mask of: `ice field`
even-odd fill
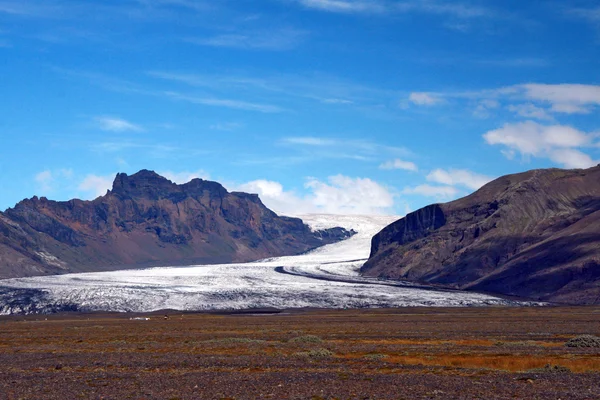
[[[314,229],[340,226],[357,231],[357,235],[342,242],[322,247],[303,255],[273,258],[244,264],[206,265],[116,271],[0,280],[0,314],[25,313],[43,313],[69,310],[88,311],[146,312],[165,309],[184,310],[225,310],[272,307],[281,309],[310,307],[337,308],[415,306],[445,306],[514,305],[519,303],[483,294],[464,292],[435,290],[425,287],[415,287],[407,283],[361,278],[357,272],[369,255],[371,237],[388,224],[394,221],[395,217],[367,216],[307,215],[302,219]]]

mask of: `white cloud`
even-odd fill
[[[524,157],[534,156],[548,158],[566,167],[590,167],[596,164],[590,156],[576,149],[582,147],[591,146],[594,138],[594,134],[587,134],[569,126],[561,125],[542,125],[533,121],[511,124],[505,124],[502,128],[490,131],[483,135],[486,142],[491,145],[504,145],[505,155],[514,156],[516,151]]]
[[[527,121],[514,124],[507,123],[502,128],[490,131],[484,134],[484,138],[488,144],[495,145],[499,144],[518,151],[523,154],[536,156],[545,151],[555,147],[579,147],[585,145],[590,144],[591,138],[584,133],[572,127],[561,125],[546,126],[533,121]]]
[[[412,162],[399,159],[394,159],[381,164],[379,167],[381,169],[388,170],[403,169],[401,170],[413,171],[415,172],[419,170],[416,164]]]
[[[167,171],[159,172],[159,176],[160,175],[166,178],[175,183],[180,184],[184,184],[189,182],[193,179],[197,178],[206,180],[210,179],[210,175],[206,172],[202,170],[192,172],[188,171],[175,172],[171,171]]]
[[[104,117],[96,117],[95,120],[97,123],[99,128],[106,131],[118,132],[133,131],[139,132],[144,130],[142,127],[120,118],[114,117],[102,116]]]
[[[556,113],[571,114],[588,114],[591,112],[590,108],[584,105],[568,103],[556,103],[551,105],[551,111]]]
[[[78,189],[83,192],[88,196],[88,199],[93,199],[106,194],[107,190],[111,189],[114,178],[115,175],[104,176],[100,176],[92,174],[88,174],[79,185]]]
[[[498,108],[500,104],[497,100],[491,99],[482,99],[477,105],[473,112],[473,115],[478,118],[484,119],[489,118],[491,114],[491,110]]]
[[[236,187],[237,190],[258,194],[265,205],[279,213],[290,215],[296,215],[307,213],[356,214],[393,214],[394,196],[389,190],[380,184],[368,178],[353,178],[341,175],[337,175],[328,178],[326,182],[312,178],[308,179],[305,184],[308,194],[301,196],[292,191],[285,191],[282,185],[278,182],[263,180],[252,181]]]
[[[35,175],[35,180],[38,185],[39,185],[39,189],[44,193],[52,191],[52,185],[54,178],[52,172],[49,170],[45,170]]]
[[[529,99],[551,103],[553,111],[561,113],[586,113],[590,112],[589,106],[596,106],[600,105],[600,86],[577,84],[526,84],[521,86],[525,91],[525,96]]]
[[[463,186],[469,189],[476,190],[492,180],[493,178],[464,169],[451,169],[447,170],[441,169],[435,169],[427,175],[426,179],[431,182],[439,183],[450,186]]]
[[[432,197],[440,199],[445,199],[452,198],[458,195],[459,190],[452,186],[436,186],[427,184],[424,184],[414,187],[405,188],[402,192],[404,194],[415,195],[419,195],[427,197]]]
[[[568,148],[564,148],[560,149],[552,150],[549,154],[549,158],[553,161],[558,163],[562,165],[566,168],[580,168],[582,169],[589,168],[598,164],[600,161],[595,161],[588,155],[578,150]]]
[[[492,115],[491,111],[499,106],[501,100],[509,111],[514,112],[520,117],[551,120],[555,114],[588,114],[595,111],[600,105],[600,85],[572,84],[550,84],[528,83],[492,89],[462,92],[415,92],[410,95],[409,101],[417,105],[430,106],[442,103],[447,103],[452,99],[452,105],[462,101],[466,107],[476,106],[473,112],[474,117],[487,118]],[[408,100],[400,105],[407,108]]]
[[[38,189],[40,193],[45,195],[57,190],[57,186],[60,186],[60,180],[69,180],[73,178],[73,169],[64,169],[50,170],[45,170],[35,175],[34,180],[38,185]]]
[[[552,120],[553,118],[546,110],[531,103],[525,103],[527,104],[510,105],[507,107],[509,111],[513,112],[522,117],[529,118],[533,118],[543,120]]]
[[[414,92],[409,95],[409,101],[416,105],[427,106],[432,106],[443,102],[443,99],[434,94],[430,93],[420,92]]]

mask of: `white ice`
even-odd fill
[[[358,234],[347,240],[319,248],[303,255],[273,258],[251,263],[158,268],[0,280],[0,287],[8,288],[40,290],[43,296],[36,296],[27,304],[4,297],[0,306],[0,314],[40,311],[47,307],[58,309],[63,306],[71,306],[82,311],[97,311],[146,312],[164,309],[187,310],[222,310],[275,307],[280,309],[309,307],[344,308],[369,307],[501,305],[517,303],[488,295],[468,292],[434,290],[430,288],[416,288],[407,283],[384,281],[360,277],[358,271],[369,256],[371,237],[397,218],[393,217],[371,216],[306,215],[302,219],[314,230],[337,226],[356,230]]]

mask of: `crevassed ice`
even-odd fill
[[[358,271],[369,255],[372,236],[398,218],[383,216],[304,215],[303,219],[315,230],[338,226],[356,230],[358,234],[344,241],[319,248],[302,255],[273,258],[250,263],[142,269],[1,280],[0,286],[10,289],[0,299],[0,313],[6,314],[18,312],[44,312],[69,308],[84,311],[115,311],[148,312],[162,309],[195,310],[263,308],[269,307],[284,308],[320,307],[325,308],[420,306],[455,306],[519,304],[515,302],[477,293],[444,291],[413,287],[407,283],[389,282],[359,277]],[[25,299],[15,299],[23,294],[22,288],[35,290],[35,295],[28,294]]]

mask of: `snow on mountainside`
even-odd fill
[[[66,310],[93,311],[122,311],[145,312],[163,309],[192,310],[237,309],[274,307],[279,308],[318,307],[334,308],[357,307],[430,306],[455,306],[517,304],[514,302],[482,294],[450,291],[441,291],[394,282],[363,278],[358,275],[359,270],[369,256],[371,237],[397,217],[308,215],[302,217],[314,230],[337,226],[356,230],[358,234],[347,240],[322,247],[302,255],[267,259],[253,263],[191,266],[187,267],[161,268],[12,279],[0,281],[0,314],[50,312]]]

